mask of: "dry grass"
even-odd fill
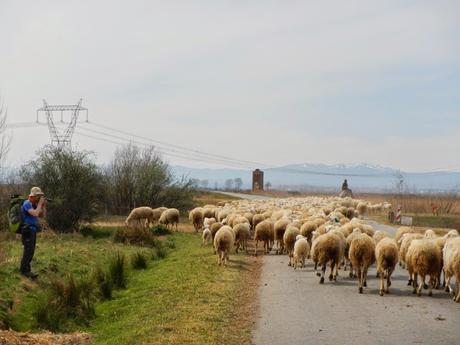
[[[91,336],[86,333],[60,334],[55,334],[47,332],[34,334],[30,333],[23,333],[11,331],[0,331],[0,344],[5,345],[21,345],[25,344],[30,345],[82,345],[87,344],[91,341]]]
[[[391,203],[395,209],[398,205],[402,206],[403,213],[420,214],[433,214],[433,206],[437,207],[439,215],[447,215],[460,214],[460,197],[453,194],[451,195],[422,195],[406,194],[401,196],[393,194],[358,194],[354,197],[369,201],[373,203],[378,203],[386,201]]]

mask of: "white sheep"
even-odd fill
[[[159,220],[159,223],[168,226],[166,227],[171,226],[171,230],[175,224],[176,232],[178,229],[178,225],[180,218],[180,214],[178,210],[174,208],[170,208],[170,209],[165,210],[162,214]]]
[[[154,213],[151,207],[139,207],[132,210],[129,215],[125,220],[125,224],[129,227],[136,223],[142,228],[147,227],[152,223],[154,222]]]
[[[300,267],[301,268],[305,267],[305,260],[308,256],[310,252],[310,246],[306,238],[300,235],[298,235],[296,239],[296,241],[294,245],[294,252],[293,256],[294,262],[293,266],[295,270],[299,265]]]
[[[360,234],[354,238],[351,242],[349,250],[349,258],[353,266],[357,270],[358,276],[358,281],[359,293],[363,293],[363,287],[367,287],[367,275],[368,269],[372,264],[375,260],[375,243],[373,239],[366,234]]]
[[[386,237],[380,240],[377,244],[375,250],[375,254],[377,265],[377,271],[381,281],[380,284],[380,296],[384,296],[384,293],[389,293],[389,288],[391,285],[391,276],[398,262],[399,258],[399,253],[396,241],[393,239]],[[386,289],[385,290],[384,282],[385,278],[387,283]]]
[[[214,250],[218,257],[218,265],[222,265],[226,266],[228,258],[234,242],[234,237],[232,229],[228,226],[222,226],[217,232],[214,238]]]

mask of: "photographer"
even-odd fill
[[[28,278],[36,278],[37,274],[32,273],[30,265],[34,255],[36,243],[36,238],[37,234],[40,230],[39,217],[41,218],[46,216],[46,207],[47,199],[39,187],[33,187],[29,195],[28,200],[24,201],[22,206],[23,218],[21,229],[22,242],[24,247],[23,255],[20,268],[21,275]]]

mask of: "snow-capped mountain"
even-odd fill
[[[403,172],[392,168],[366,163],[342,163],[333,165],[304,163],[305,164],[292,164],[280,167],[264,169],[264,180],[271,183],[274,188],[293,190],[339,190],[344,179],[347,178],[350,188],[356,191],[394,192],[399,179],[403,175],[404,185],[407,190],[416,192],[459,190],[460,186],[460,172],[452,172],[418,173]],[[181,166],[172,166],[173,173],[177,176],[185,176],[196,179],[208,181],[208,187],[213,189],[216,185],[222,189],[227,179],[241,178],[243,182],[243,188],[251,188],[252,174],[251,170],[237,169],[200,169]]]

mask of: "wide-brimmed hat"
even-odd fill
[[[44,195],[44,194],[40,188],[38,187],[32,187],[30,192],[29,196],[37,196]]]

